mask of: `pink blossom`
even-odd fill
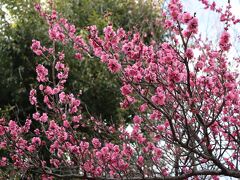
[[[37,104],[36,91],[37,90],[33,89],[30,91],[29,100],[32,105],[36,105]]]
[[[198,19],[195,17],[193,17],[188,23],[187,29],[191,32],[193,33],[197,33],[198,29]]]
[[[109,70],[113,73],[116,73],[120,71],[121,69],[121,63],[120,65],[116,59],[109,59],[108,66]]]
[[[40,82],[44,82],[48,81],[48,78],[46,76],[48,75],[48,71],[43,65],[39,64],[38,64],[36,68],[37,76],[37,80]]]
[[[23,127],[23,131],[26,132],[28,132],[30,130],[30,126],[32,123],[33,122],[29,119],[26,119],[25,124]]]
[[[0,136],[1,136],[5,134],[5,130],[4,126],[0,125]]]
[[[35,129],[34,132],[36,135],[40,135],[40,130],[39,129]]]
[[[135,115],[133,119],[133,120],[135,124],[139,124],[143,121],[142,118],[136,115]]]
[[[48,121],[48,117],[47,113],[43,113],[41,117],[39,117],[39,121],[40,121],[44,123]]]
[[[2,159],[0,161],[0,167],[3,167],[7,165],[7,158],[6,157],[2,157]]]
[[[95,170],[94,173],[95,177],[96,175],[97,177],[102,175],[102,171],[103,171],[101,167],[98,166]]]
[[[62,63],[58,61],[55,66],[55,69],[58,71],[65,69],[65,64]]]
[[[27,147],[27,150],[32,153],[36,151],[36,147],[33,145],[31,145]]]
[[[160,95],[155,95],[151,97],[152,102],[157,105],[164,105],[165,103],[165,95],[161,93]]]
[[[139,108],[140,112],[145,112],[148,106],[147,103],[142,104]]]
[[[189,58],[187,59],[192,59],[194,56],[193,50],[191,48],[187,48],[186,52],[185,53],[185,57]]]
[[[48,96],[46,94],[44,97],[44,103],[47,104],[47,105],[49,109],[52,109],[52,106]]]
[[[38,121],[40,117],[40,113],[38,112],[34,113],[32,116],[34,117],[32,118]]]
[[[79,122],[82,118],[82,116],[80,115],[76,116],[74,116],[72,117],[72,121],[75,123],[79,123]]]
[[[7,143],[5,142],[0,142],[0,149],[6,149]]]
[[[93,168],[92,162],[89,160],[83,164],[85,165],[83,166],[85,171],[87,172],[91,172]]]
[[[165,24],[165,28],[171,28],[173,26],[173,22],[170,20],[166,20],[164,26]]]
[[[80,143],[80,147],[82,151],[84,151],[88,149],[89,147],[89,143],[87,142],[81,141]]]
[[[166,130],[165,129],[164,125],[158,125],[157,127],[158,131],[162,132],[162,131]]]
[[[58,168],[60,164],[60,161],[57,159],[50,159],[50,163],[56,168]]]
[[[35,54],[39,55],[38,56],[42,55],[42,49],[41,51],[42,48],[40,42],[41,41],[32,40],[32,43],[31,48]]]
[[[101,141],[100,143],[99,139],[95,138],[92,139],[92,143],[95,149],[96,148],[100,148],[101,146]]]
[[[224,51],[228,51],[230,48],[231,44],[229,43],[230,39],[230,34],[226,31],[224,31],[221,35],[219,44],[221,49]]]
[[[139,156],[137,162],[140,167],[142,167],[144,164],[144,160],[143,156]]]
[[[41,139],[38,137],[33,137],[32,139],[32,143],[37,145],[41,145]]]
[[[61,92],[59,95],[59,99],[61,103],[66,103],[67,99],[67,94],[66,96],[65,92]]]
[[[50,86],[46,86],[45,90],[44,88],[44,93],[47,95],[53,95],[53,90]]]
[[[238,73],[234,73],[228,68],[229,61],[227,52],[230,48],[230,35],[227,31],[232,24],[237,21],[230,11],[230,3],[225,10],[217,8],[216,3],[210,3],[206,0],[200,0],[206,9],[210,9],[218,13],[225,24],[225,30],[222,34],[219,43],[220,50],[215,48],[214,42],[210,43],[195,35],[198,30],[198,20],[188,12],[183,12],[181,0],[170,0],[168,7],[169,12],[163,12],[163,25],[171,31],[166,42],[159,42],[149,39],[149,43],[145,43],[146,38],[141,37],[141,33],[133,31],[127,32],[120,28],[115,32],[111,25],[104,28],[103,35],[99,36],[96,26],[89,27],[89,34],[85,37],[86,43],[81,36],[76,35],[76,28],[54,10],[49,9],[45,13],[40,6],[36,9],[48,24],[50,42],[48,47],[42,47],[39,41],[34,40],[31,47],[34,53],[38,55],[47,54],[37,61],[39,62],[36,67],[37,77],[39,92],[35,88],[31,90],[29,96],[30,103],[35,106],[36,112],[31,115],[36,122],[32,123],[29,116],[24,123],[22,119],[18,120],[6,120],[0,117],[0,147],[9,159],[3,157],[0,161],[0,166],[8,166],[21,173],[30,172],[32,168],[38,169],[43,179],[54,179],[46,174],[66,175],[64,169],[79,169],[73,173],[87,178],[107,178],[120,179],[133,178],[168,179],[181,177],[201,179],[201,171],[206,172],[206,176],[217,179],[212,175],[211,171],[223,165],[225,174],[231,176],[231,172],[236,176],[238,170],[235,163],[238,159],[238,137],[240,105]],[[122,84],[121,91],[124,99],[120,104],[123,109],[133,106],[129,115],[130,121],[121,120],[118,124],[114,123],[109,126],[109,122],[88,114],[85,108],[81,108],[81,101],[65,87],[68,77],[69,69],[64,60],[64,46],[75,51],[75,58],[82,60],[86,54],[90,54],[100,59],[103,64],[107,66],[111,73],[117,73]],[[50,150],[51,156],[46,162],[42,154],[42,148]],[[197,157],[200,151],[201,157],[194,159],[195,163],[191,163],[190,153]],[[176,158],[181,164],[175,173]],[[191,141],[199,146],[193,149]],[[221,143],[226,152],[219,150]],[[197,50],[199,56],[195,57],[193,51]],[[48,81],[48,66],[51,71]],[[194,168],[196,176],[191,176]],[[129,133],[128,124],[132,127]],[[222,171],[218,171],[219,175],[223,175]],[[88,134],[89,129],[93,134]],[[57,48],[51,45],[56,44]],[[179,35],[183,36],[179,40]]]
[[[186,29],[187,30],[183,30],[182,33],[184,37],[189,38],[191,34],[191,31],[190,31]]]
[[[57,12],[54,10],[53,10],[51,15],[51,19],[54,20],[57,18]]]
[[[80,53],[76,53],[75,56],[76,59],[78,60],[82,60],[82,55]]]
[[[18,127],[15,121],[11,120],[10,119],[9,125],[8,123],[9,128],[11,131],[15,131],[17,128]]]
[[[186,12],[184,14],[183,12],[182,18],[182,22],[184,23],[188,23],[193,17],[189,14],[191,13]]]
[[[112,26],[108,26],[104,28],[103,31],[105,36],[105,40],[109,40],[111,36],[112,37],[115,36],[115,32],[113,31]]]
[[[102,53],[101,57],[100,57],[102,62],[105,63],[107,63],[109,58],[109,57],[106,53]]]
[[[63,121],[63,125],[65,128],[69,128],[70,126],[69,122],[66,120]]]
[[[122,86],[121,91],[122,95],[127,95],[131,93],[132,93],[133,89],[129,84],[124,84],[126,85]]]

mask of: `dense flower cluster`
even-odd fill
[[[196,179],[209,178],[217,180],[219,175],[235,177],[240,177],[240,143],[239,139],[240,117],[240,103],[238,75],[228,70],[227,53],[231,46],[229,33],[226,28],[222,34],[217,48],[197,38],[198,28],[198,18],[183,10],[180,0],[170,0],[168,7],[168,11],[164,13],[163,25],[167,31],[175,32],[169,36],[170,40],[159,44],[153,43],[149,45],[143,42],[139,33],[125,32],[121,27],[115,31],[111,25],[103,29],[103,36],[99,35],[96,25],[88,27],[89,36],[85,38],[76,34],[76,28],[65,19],[58,16],[55,10],[49,13],[42,11],[41,6],[37,5],[36,9],[49,25],[49,37],[53,44],[50,48],[42,47],[39,41],[33,40],[31,48],[35,54],[44,58],[50,64],[37,64],[36,69],[38,86],[32,89],[29,96],[30,103],[36,107],[36,112],[27,118],[24,125],[19,124],[13,120],[0,119],[0,148],[9,154],[1,158],[0,163],[1,167],[13,166],[21,172],[29,172],[41,174],[42,179],[48,179],[69,177],[87,179],[95,178],[110,179],[122,179],[126,178],[145,179],[186,179],[192,176]],[[81,111],[81,102],[78,97],[65,91],[64,86],[68,77],[69,69],[65,60],[64,52],[56,48],[57,43],[71,47],[74,51],[73,57],[82,61],[86,55],[98,57],[100,61],[106,65],[110,72],[119,74],[122,83],[121,92],[123,96],[121,107],[135,106],[138,110],[132,118],[130,132],[127,124],[122,124],[119,129],[107,125],[102,121],[94,117],[83,115]],[[205,7],[218,12],[223,12],[215,9],[216,4],[210,4],[204,0]],[[94,135],[90,135],[81,130],[90,128],[95,131]],[[43,150],[50,154],[48,158],[43,157]],[[105,134],[110,134],[112,139],[105,138]],[[44,104],[45,108],[40,108],[40,104]],[[235,24],[237,19],[231,19]],[[230,22],[228,17],[225,22]]]

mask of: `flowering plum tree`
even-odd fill
[[[14,120],[7,121],[3,116],[0,121],[0,147],[5,153],[0,162],[2,169],[12,167],[26,177],[33,172],[41,175],[42,179],[66,178],[95,179],[200,179],[206,178],[218,180],[220,175],[240,178],[240,105],[238,74],[228,68],[228,52],[231,47],[230,36],[228,32],[228,27],[239,22],[230,11],[231,7],[229,2],[225,12],[214,3],[209,3],[205,0],[201,1],[206,8],[221,14],[221,21],[226,24],[217,46],[202,40],[198,36],[198,18],[188,12],[184,12],[180,0],[171,0],[164,15],[163,24],[166,30],[171,32],[167,41],[159,44],[153,42],[149,45],[144,44],[139,33],[126,32],[121,28],[115,31],[111,25],[104,28],[104,36],[100,37],[95,26],[88,27],[89,34],[87,38],[77,35],[75,26],[59,16],[56,11],[44,12],[40,6],[36,4],[36,9],[49,25],[49,38],[52,42],[52,47],[46,47],[34,39],[31,48],[36,55],[40,57],[36,67],[38,86],[32,89],[29,96],[30,103],[36,108],[36,112],[27,118],[25,124],[20,124]],[[98,118],[81,114],[81,102],[78,96],[65,91],[64,86],[68,77],[69,69],[64,60],[63,46],[71,46],[76,53],[72,56],[77,60],[82,61],[87,56],[96,56],[113,73],[117,73],[122,82],[121,92],[124,98],[120,105],[123,109],[134,105],[138,110],[130,125],[121,124],[120,128],[110,127]],[[95,134],[84,133],[83,128],[90,128],[94,129]],[[50,152],[50,159],[45,159],[42,154],[43,150]]]

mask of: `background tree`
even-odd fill
[[[0,71],[1,75],[0,86],[1,101],[0,108],[3,108],[2,113],[6,114],[9,110],[14,109],[14,116],[23,117],[33,111],[28,103],[27,94],[29,90],[34,83],[32,76],[35,73],[33,68],[35,63],[33,54],[30,49],[31,42],[33,38],[40,39],[46,44],[48,44],[47,35],[47,27],[35,12],[33,6],[37,1],[31,1],[27,0],[19,1],[14,1],[2,0],[0,4],[1,17],[0,58]],[[162,30],[159,23],[160,18],[159,5],[151,1],[117,0],[99,0],[76,0],[72,1],[68,0],[64,1],[54,0],[54,7],[62,13],[64,17],[69,18],[79,28],[78,33],[83,34],[85,32],[79,29],[95,24],[101,29],[111,22],[115,26],[121,26],[128,30],[134,28],[147,34],[145,40],[148,41],[150,36],[156,37],[156,40],[161,38],[162,34]],[[71,80],[67,85],[68,89],[73,90],[77,93],[81,90],[83,94],[82,99],[87,105],[89,111],[94,115],[108,120],[109,123],[120,120],[122,116],[128,117],[124,115],[118,107],[120,100],[120,96],[118,88],[120,84],[106,69],[102,64],[96,61],[88,60],[85,56],[85,61],[81,62],[73,61],[69,56],[73,53],[70,48],[65,55],[72,70],[70,74]],[[44,8],[48,8],[47,3]]]

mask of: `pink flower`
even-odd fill
[[[42,50],[38,50],[40,49],[34,51],[37,56],[39,56],[43,54]]]
[[[82,116],[80,115],[78,116],[74,116],[72,117],[72,121],[75,123],[79,123],[80,119],[82,119]]]
[[[38,121],[40,117],[40,113],[38,112],[34,113],[32,116],[34,117],[32,118]]]
[[[87,142],[81,141],[80,143],[80,147],[82,151],[86,151],[89,147],[89,143]]]
[[[164,132],[165,126],[163,125],[158,125],[157,127],[158,131],[162,132],[163,130]]]
[[[7,158],[6,157],[2,157],[2,159],[0,161],[0,167],[3,167],[7,165]]]
[[[83,164],[85,165],[83,166],[85,171],[87,172],[91,172],[93,168],[92,162],[89,160]]]
[[[39,12],[41,11],[41,5],[38,3],[37,2],[34,6],[34,9]]]
[[[191,48],[187,48],[186,52],[185,53],[185,57],[189,58],[187,59],[192,59],[194,56],[193,50]]]
[[[219,44],[220,48],[224,51],[228,51],[230,48],[231,44],[229,43],[230,39],[230,34],[226,31],[224,31],[221,35]]]
[[[46,86],[46,87],[44,91],[45,94],[48,95],[53,95],[53,90],[50,86]]]
[[[143,156],[139,156],[137,160],[137,163],[141,168],[144,164],[144,160]]]
[[[56,168],[58,168],[60,164],[60,161],[57,159],[50,159],[50,164],[51,164]]]
[[[136,124],[140,124],[142,122],[142,118],[136,115],[135,115],[133,119],[134,123]]]
[[[102,53],[101,58],[101,62],[105,63],[109,62],[108,61],[109,56],[105,53]]]
[[[95,138],[92,139],[92,143],[94,147],[95,149],[96,147],[96,149],[101,147],[101,141],[100,143],[99,139]]]
[[[71,100],[70,104],[72,105],[70,106],[76,106],[77,108],[80,104],[81,103],[79,99],[75,99],[74,97],[69,100]]]
[[[182,32],[183,36],[189,38],[191,34],[191,32],[190,31],[186,29],[187,30],[183,30]]]
[[[69,122],[66,120],[63,121],[63,125],[65,128],[69,128],[70,126]]]
[[[108,66],[109,70],[113,73],[116,73],[120,71],[121,69],[121,63],[120,65],[116,59],[109,59]]]
[[[107,154],[109,152],[109,148],[107,147],[103,147],[101,150],[101,152],[103,156]]]
[[[1,136],[5,134],[5,130],[4,126],[0,125],[0,136]]]
[[[212,177],[212,180],[220,180],[220,178],[218,176],[214,175],[210,176]]]
[[[17,128],[18,127],[15,121],[11,120],[10,119],[9,125],[8,123],[9,128],[11,131],[15,131]]]
[[[36,68],[37,76],[37,80],[40,82],[44,82],[48,81],[48,78],[46,77],[48,74],[48,69],[46,69],[43,65],[39,64],[38,64]]]
[[[108,26],[103,29],[103,31],[106,39],[107,41],[110,37],[115,35],[115,31],[114,33],[112,26]]]
[[[51,109],[52,109],[52,106],[50,101],[47,95],[45,95],[44,98],[44,103],[47,104],[48,108]]]
[[[97,177],[102,175],[102,168],[98,166],[95,170],[94,173],[95,177],[96,175]]]
[[[0,149],[6,149],[7,143],[5,142],[0,142]]]
[[[32,105],[36,105],[37,104],[36,91],[37,90],[33,89],[30,91],[29,100]]]
[[[66,103],[67,99],[67,94],[66,96],[65,92],[61,92],[59,95],[59,99],[60,103]]]
[[[38,137],[33,137],[32,139],[32,143],[36,145],[41,145],[41,139]]]
[[[47,123],[48,117],[47,113],[43,113],[41,117],[39,119],[40,121],[45,123],[46,121]]]
[[[51,15],[51,19],[54,20],[57,18],[57,12],[54,10],[53,10]]]
[[[23,127],[24,132],[28,132],[30,130],[30,126],[32,122],[30,119],[26,119],[25,125]]]
[[[42,49],[41,51],[42,48],[40,42],[41,41],[32,40],[32,43],[31,48],[35,54],[39,55],[38,56],[42,55]]]
[[[189,14],[191,13],[185,12],[187,13],[183,13],[182,18],[182,22],[184,23],[188,23],[192,18],[193,17]]]
[[[55,69],[58,71],[63,70],[65,67],[66,66],[62,63],[58,61],[55,66]]]
[[[145,102],[144,104],[142,104],[139,108],[140,112],[145,112],[148,106]]]
[[[122,95],[127,95],[131,93],[132,93],[133,88],[128,84],[125,84],[125,85],[121,87],[121,91]]]
[[[170,20],[166,20],[164,24],[165,26],[165,28],[171,28],[173,26],[173,22]]]
[[[82,60],[82,55],[80,53],[76,53],[75,56],[76,59],[78,60]]]
[[[193,33],[197,33],[198,29],[198,19],[195,17],[193,17],[188,23],[187,29],[191,32]]]
[[[120,105],[122,108],[126,108],[130,106],[130,105],[135,103],[136,102],[135,98],[127,95],[123,102],[120,103]]]
[[[27,147],[27,150],[32,153],[35,151],[36,151],[36,147],[33,145],[31,145]]]
[[[40,135],[40,130],[39,129],[35,129],[34,132],[36,135]]]
[[[159,94],[161,95],[155,95],[151,97],[152,102],[157,105],[164,105],[165,103],[165,95],[163,94]]]

